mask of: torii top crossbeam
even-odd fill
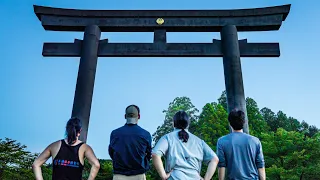
[[[34,11],[41,22],[43,27],[47,30],[62,31],[84,31],[86,26],[92,24],[98,25],[102,32],[152,32],[156,29],[162,28],[169,32],[219,32],[224,25],[231,24],[236,26],[238,31],[259,31],[278,30],[290,11],[290,5],[276,6],[272,7],[248,9],[226,10],[82,10],[57,8],[38,6],[34,5]],[[164,20],[163,24],[159,25],[156,21],[157,18],[163,18]]]

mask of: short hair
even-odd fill
[[[245,114],[244,112],[240,110],[235,109],[231,111],[228,116],[228,120],[231,126],[234,130],[239,130],[243,129],[245,121]]]
[[[139,114],[140,114],[140,110],[138,106],[133,104],[128,106],[127,106],[125,110],[127,111],[128,108],[132,106],[133,106],[137,109],[138,113]]]

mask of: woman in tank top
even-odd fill
[[[66,129],[66,138],[55,142],[49,145],[40,155],[34,162],[32,167],[36,178],[36,180],[43,180],[41,169],[41,167],[51,156],[53,160],[52,163],[53,169],[52,176],[52,180],[81,180],[84,166],[84,158],[86,157],[91,165],[92,166],[88,180],[94,180],[99,170],[100,166],[99,162],[90,146],[84,143],[78,139],[80,135],[81,129],[81,123],[80,119],[76,118],[72,118],[67,122]]]

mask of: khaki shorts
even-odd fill
[[[146,178],[145,174],[142,174],[129,176],[117,174],[114,174],[113,176],[113,180],[146,180]]]

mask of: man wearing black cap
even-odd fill
[[[126,124],[118,129],[112,131],[110,138],[109,153],[110,156],[113,161],[113,174],[114,172],[113,180],[145,180],[146,178],[145,174],[150,168],[149,164],[151,157],[151,145],[152,141],[150,133],[139,126],[137,124],[140,117],[140,110],[138,106],[134,105],[131,105],[126,108],[125,113]]]

